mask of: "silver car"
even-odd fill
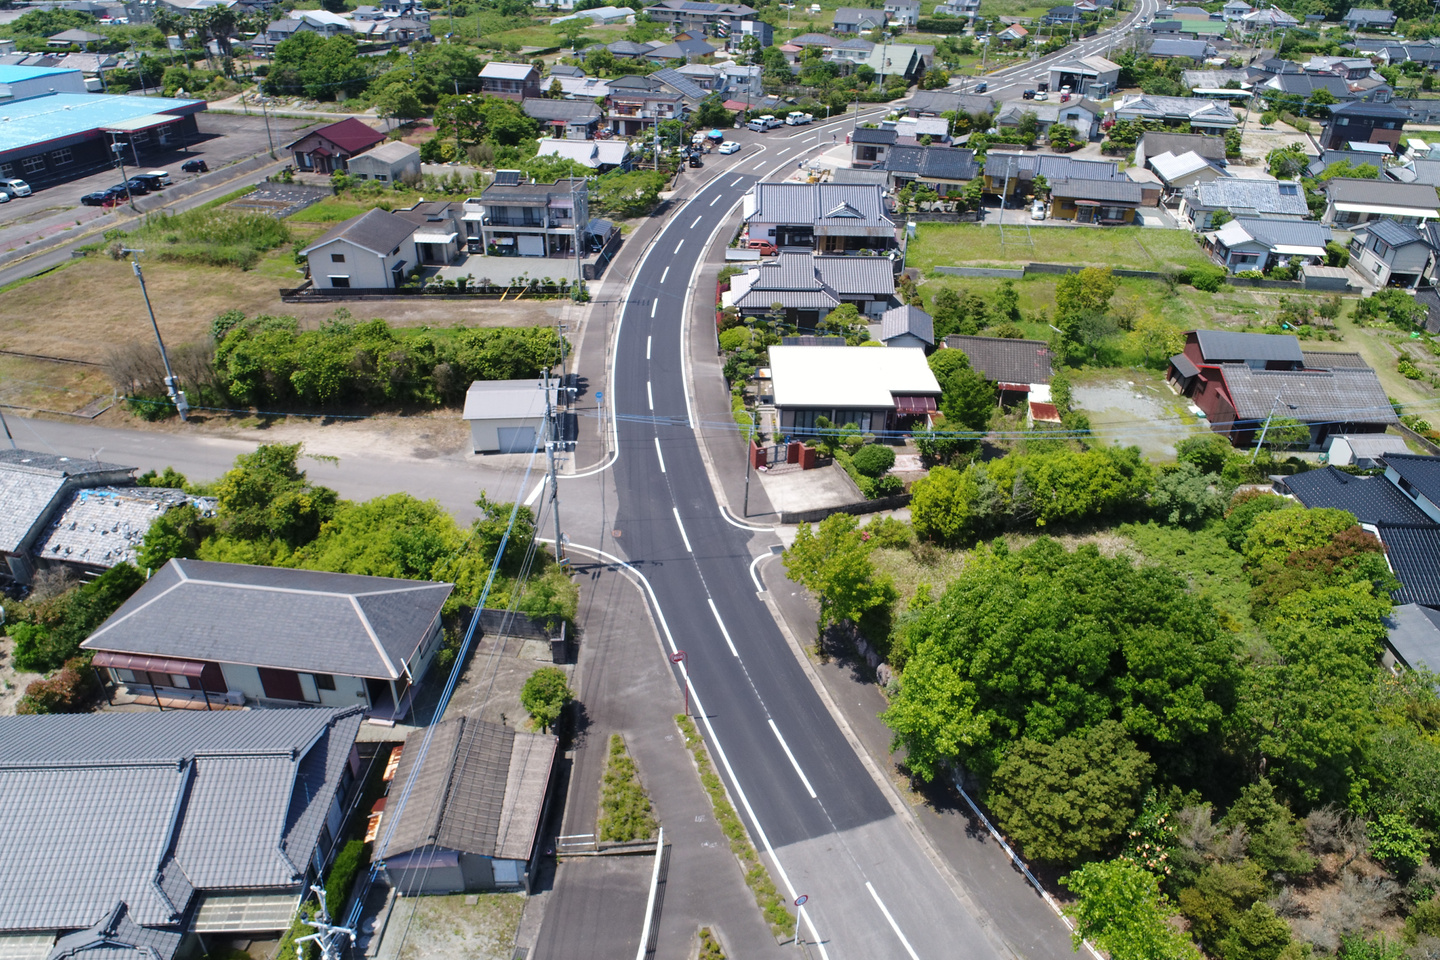
[[[14,178],[5,178],[0,180],[0,190],[6,193],[8,198],[27,196],[32,195],[32,189],[26,181]]]

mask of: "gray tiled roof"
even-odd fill
[[[1051,193],[1054,197],[1138,204],[1143,200],[1143,190],[1139,183],[1125,179],[1106,180],[1068,178],[1051,181]]]
[[[1239,420],[1262,422],[1270,412],[1278,394],[1282,405],[1276,415],[1289,416],[1306,423],[1353,423],[1394,424],[1398,419],[1374,371],[1344,368],[1328,371],[1257,371],[1244,364],[1225,364],[1220,367]]]
[[[84,648],[363,677],[398,679],[425,639],[453,584],[180,559],[173,559],[162,568],[83,643]]]
[[[1151,56],[1186,58],[1201,60],[1205,58],[1211,48],[1210,44],[1203,40],[1174,39],[1170,38],[1157,38],[1152,43],[1149,51]]]
[[[1007,383],[1048,383],[1052,376],[1052,363],[1049,345],[1042,341],[971,336],[952,335],[945,338],[945,347],[963,351],[974,368],[993,381]]]
[[[933,320],[930,314],[917,307],[906,304],[891,309],[882,314],[880,340],[885,341],[907,334],[913,335],[927,344],[934,344]]]
[[[749,219],[770,223],[821,225],[831,220],[845,219],[857,227],[893,227],[894,223],[886,211],[881,188],[874,186],[826,183],[812,184],[760,182],[754,185],[755,212]]]
[[[23,450],[0,450],[0,553],[17,552],[37,527],[49,517],[57,499],[67,487],[92,486],[127,481],[136,468],[88,460],[69,458]]]
[[[1028,179],[1040,174],[1051,182],[1061,179],[1111,179],[1119,177],[1118,166],[1115,161],[1084,160],[1053,154],[1013,153],[991,151],[986,154],[984,172],[987,177],[1002,179],[1006,177]]]
[[[969,95],[940,90],[934,91],[918,91],[911,96],[907,110],[912,113],[940,115],[952,111],[961,111],[972,114],[994,113],[994,102],[990,97],[983,95]]]
[[[1332,107],[1332,115],[1361,116],[1371,118],[1405,120],[1409,119],[1409,114],[1404,110],[1389,103],[1377,101],[1352,100]]]
[[[526,98],[523,102],[523,111],[532,118],[539,120],[598,120],[602,112],[599,106],[592,100],[557,100],[538,98]]]
[[[1180,156],[1187,152],[1193,152],[1207,159],[1221,161],[1225,160],[1225,147],[1223,138],[1199,134],[1180,134],[1163,131],[1147,131],[1141,139],[1146,157],[1155,157],[1167,152]]]
[[[85,929],[107,920],[121,901],[134,924],[175,930],[198,889],[295,889],[312,854],[362,719],[360,707],[343,710],[316,709],[27,716],[0,718],[0,809],[6,810],[7,840],[0,850],[0,931]],[[95,949],[77,941],[73,948]]]
[[[1440,204],[1435,187],[1420,183],[1406,184],[1387,180],[1336,178],[1329,181],[1325,189],[1333,202],[1342,202],[1422,209],[1436,209]]]
[[[1332,232],[1329,225],[1311,221],[1237,217],[1233,223],[1255,241],[1267,247],[1286,246],[1323,248],[1332,238]]]
[[[1304,364],[1305,358],[1296,336],[1289,334],[1262,334],[1215,330],[1195,330],[1202,358],[1211,363],[1239,362],[1247,360],[1286,361]]]
[[[1353,514],[1359,522],[1368,524],[1391,523],[1411,524],[1428,522],[1426,515],[1394,485],[1381,476],[1355,476],[1331,466],[1285,477],[1285,486],[1301,503],[1310,508],[1333,508],[1345,510]]]
[[[193,503],[205,515],[213,514],[215,502],[212,498],[196,498],[174,489],[143,487],[107,487],[76,489],[62,497],[33,549],[34,555],[47,560],[65,561],[106,568],[125,562],[135,563],[138,548],[154,521],[176,506]]]
[[[1386,465],[1433,503],[1440,505],[1440,457],[1409,454],[1389,454],[1384,459]]]
[[[1299,184],[1289,181],[1267,181],[1226,177],[1188,187],[1184,192],[1202,207],[1249,210],[1261,215],[1288,215],[1304,217],[1309,215],[1309,209]]]
[[[406,242],[414,232],[415,225],[396,215],[377,207],[338,225],[325,233],[301,251],[302,255],[338,239],[343,239],[355,245],[379,255],[386,256]]]
[[[49,955],[49,960],[154,960],[157,954],[162,958],[173,957],[183,936],[178,929],[158,929],[143,927],[134,922],[125,903],[119,901],[107,914],[90,927],[61,936],[56,941]]]
[[[1392,594],[1396,602],[1421,604],[1430,607],[1440,606],[1440,526],[1431,525],[1380,525],[1380,536],[1387,549],[1387,558],[1403,587]]]
[[[853,130],[851,138],[854,143],[865,144],[895,144],[898,138],[898,132],[893,129],[858,127]]]
[[[373,855],[374,860],[390,860],[432,846],[478,855],[527,860],[538,824],[557,741],[554,736],[518,733],[508,727],[461,715],[436,725],[425,746],[426,730],[416,731],[407,738],[386,810],[395,816],[390,824],[383,824]]]
[[[886,160],[878,166],[895,173],[912,174],[921,179],[932,178],[936,180],[971,180],[979,174],[979,169],[974,159],[973,151],[939,145],[924,146],[904,146],[892,148],[887,154]]]
[[[1360,354],[1356,352],[1324,351],[1302,351],[1305,369],[1333,369],[1338,367],[1359,368],[1368,368],[1368,364]],[[1356,435],[1358,439],[1365,439],[1368,435]]]
[[[1390,24],[1396,21],[1396,15],[1393,11],[1380,9],[1358,8],[1351,8],[1342,20],[1347,22],[1359,24]]]
[[[1263,86],[1288,94],[1295,94],[1308,97],[1323,89],[1339,100],[1348,100],[1351,95],[1348,85],[1343,78],[1333,75],[1320,75],[1305,73],[1294,74],[1293,73],[1278,74]]]

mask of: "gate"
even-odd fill
[[[772,444],[763,448],[765,455],[765,461],[767,468],[785,464],[787,461],[787,447],[783,444]]]

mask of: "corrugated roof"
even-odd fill
[[[1367,369],[1339,369],[1331,371],[1257,371],[1244,364],[1225,364],[1220,367],[1239,420],[1263,421],[1274,407],[1275,399],[1279,395],[1281,406],[1275,415],[1292,417],[1306,423],[1357,423],[1396,424],[1398,419],[1374,371]]]
[[[1387,549],[1387,557],[1395,574],[1402,584],[1402,588],[1392,594],[1396,602],[1421,604],[1430,607],[1440,606],[1440,526],[1430,525],[1380,525],[1380,536]]]
[[[1237,218],[1222,226],[1216,234],[1220,240],[1228,246],[1233,246],[1248,239],[1272,248],[1305,248],[1323,251],[1326,245],[1332,238],[1332,231],[1329,225],[1313,221],[1288,220],[1259,218]]]
[[[56,499],[66,486],[95,486],[128,480],[136,468],[88,460],[67,458],[28,450],[0,450],[0,552],[17,552],[39,525],[47,520],[56,505]]]
[[[1224,139],[1220,137],[1198,134],[1181,134],[1162,131],[1147,131],[1142,137],[1141,144],[1147,157],[1152,157],[1167,152],[1176,155],[1192,152],[1208,159],[1223,161],[1225,157]]]
[[[547,392],[544,388],[544,379],[481,381],[473,382],[467,391],[462,420],[515,419],[544,419],[546,412]],[[552,405],[556,400],[558,380],[551,380],[547,398]]]
[[[1386,465],[1433,503],[1440,507],[1440,457],[1405,454],[1392,454],[1385,457]]]
[[[1434,210],[1438,206],[1436,188],[1420,183],[1403,184],[1395,181],[1348,178],[1335,178],[1327,182],[1325,189],[1332,202],[1366,204]]]
[[[1393,484],[1381,476],[1355,476],[1328,465],[1323,468],[1285,477],[1286,488],[1308,508],[1333,508],[1345,510],[1355,515],[1359,522],[1368,524],[1391,523],[1411,524],[1428,522],[1426,515]]]
[[[1116,161],[1083,160],[1061,155],[1025,153],[1009,153],[992,150],[986,154],[984,170],[985,176],[997,179],[1011,178],[1030,179],[1037,175],[1041,175],[1051,182],[1062,179],[1080,179],[1091,180],[1121,178]]]
[[[1246,333],[1218,330],[1194,330],[1202,358],[1207,362],[1218,363],[1238,362],[1247,360],[1268,361],[1285,361],[1303,364],[1305,359],[1297,337],[1291,334],[1268,334]]]
[[[1440,611],[1412,603],[1403,603],[1394,607],[1387,621],[1389,645],[1409,669],[1427,669],[1440,672]]]
[[[82,930],[104,920],[122,900],[135,924],[174,929],[198,888],[297,889],[336,791],[363,716],[360,707],[342,710],[322,709],[27,716],[0,718],[0,807],[6,811],[7,841],[0,849],[0,930]]]
[[[194,498],[177,489],[107,486],[73,490],[57,505],[50,521],[32,549],[35,556],[48,560],[65,561],[106,568],[125,562],[135,563],[138,548],[154,521],[176,506],[193,503],[205,514],[213,513],[215,501],[209,498]]]
[[[383,826],[372,858],[380,862],[434,846],[459,852],[510,859],[529,859],[558,740],[550,735],[518,733],[504,726],[461,715],[436,725],[427,748],[421,748],[428,731],[419,730],[409,735],[391,790],[409,790],[402,808],[397,793],[392,801],[395,818],[390,826]]]
[[[1052,376],[1052,359],[1048,344],[1042,341],[972,336],[952,335],[945,338],[945,347],[963,351],[973,368],[984,374],[988,380],[1006,383],[1048,383]]]
[[[398,679],[424,641],[453,584],[173,558],[83,643],[85,649],[156,655],[362,677]]]

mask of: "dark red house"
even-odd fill
[[[296,170],[300,172],[328,174],[348,169],[348,159],[370,149],[386,140],[386,135],[356,118],[348,118],[312,131],[286,147],[292,154]]]
[[[1191,398],[1215,432],[1226,434],[1235,446],[1250,446],[1268,418],[1291,418],[1309,426],[1312,445],[1321,445],[1329,435],[1339,433],[1382,433],[1398,419],[1374,371],[1352,354],[1337,354],[1328,362],[1325,354],[1303,354],[1298,339],[1292,335],[1251,334],[1201,330],[1188,332],[1184,351],[1171,358],[1166,378],[1177,392]]]

